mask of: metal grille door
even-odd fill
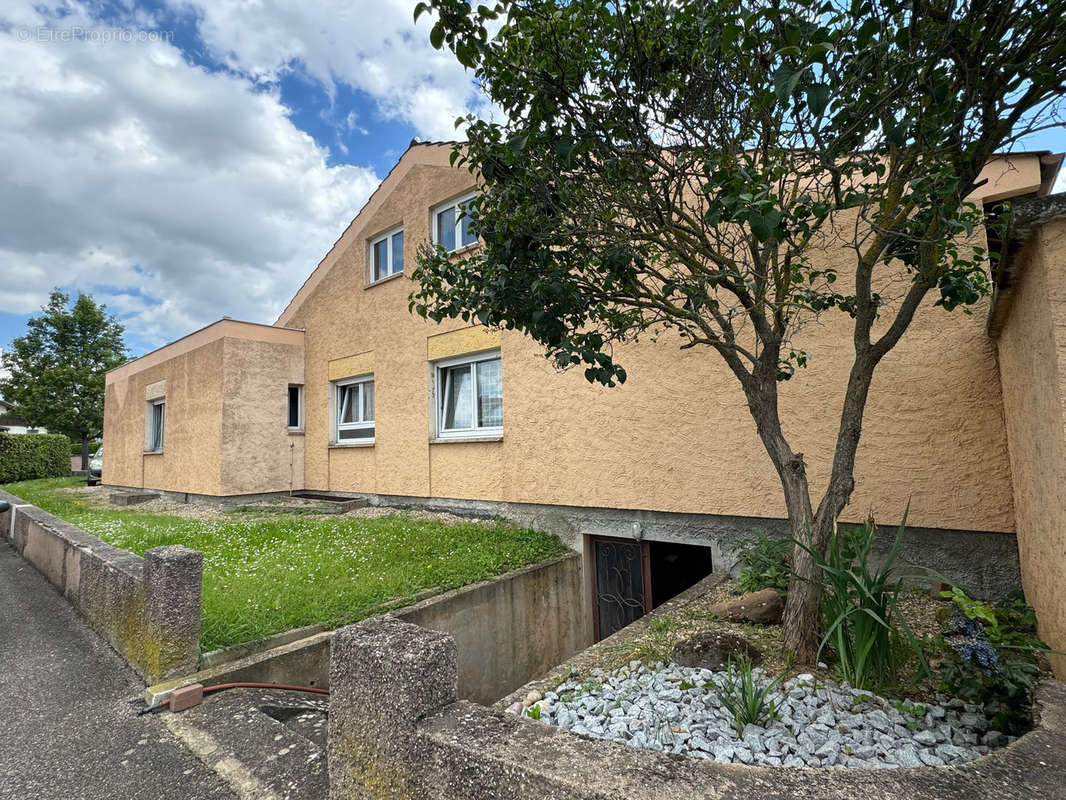
[[[592,544],[594,567],[594,621],[597,641],[628,625],[651,610],[650,569],[648,543],[630,540],[592,537]]]

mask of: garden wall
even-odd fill
[[[150,682],[191,672],[197,667],[201,625],[202,553],[177,545],[149,549],[143,558],[109,545],[86,532],[1,490],[0,499],[11,503],[11,509],[0,514],[0,536],[10,542],[22,556],[58,589],[93,629],[105,638],[141,676]]]
[[[580,555],[573,554],[429,598],[415,605],[392,612],[392,616],[450,634],[458,648],[458,692],[461,697],[487,703],[496,700],[591,644],[591,629],[583,622],[584,598]],[[329,687],[331,633],[315,633],[309,637],[238,658],[149,688],[144,696],[148,705],[156,705],[177,688],[195,683],[208,686],[235,681],[255,681]]]
[[[339,630],[334,637],[330,676],[331,683],[329,741],[330,800],[593,800],[749,800],[753,798],[809,798],[817,800],[844,798],[930,800],[1007,800],[1040,797],[1062,797],[1061,760],[1066,748],[1066,687],[1058,683],[1044,684],[1038,696],[1039,729],[1001,750],[963,766],[889,770],[765,768],[718,764],[632,748],[615,742],[588,739],[528,719],[457,700],[458,657],[452,637],[387,617],[377,618]]]

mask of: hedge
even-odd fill
[[[24,480],[52,477],[62,477],[71,475],[70,442],[66,436],[53,434],[12,434],[0,432],[0,484]]]

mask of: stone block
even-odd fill
[[[331,651],[329,750],[331,800],[358,797],[388,798],[394,800],[427,796],[419,787],[420,776],[412,767],[420,759],[415,730],[416,722],[457,700],[457,654],[453,637],[385,616],[343,628],[334,634]]]
[[[199,705],[203,699],[203,695],[204,685],[197,683],[180,688],[171,693],[169,699],[169,708],[171,712],[177,713]]]
[[[177,544],[150,549],[144,553],[144,578],[148,619],[148,635],[158,643],[158,660],[154,674],[161,679],[195,671],[199,655],[199,643],[201,628],[201,613],[203,554]]]

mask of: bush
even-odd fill
[[[70,443],[69,452],[70,456],[81,456],[82,452],[81,441],[71,441]],[[100,445],[100,441],[94,441],[90,440],[88,444],[88,450],[90,457],[96,452]]]
[[[773,588],[783,593],[787,591],[789,576],[789,559],[790,541],[771,538],[764,530],[756,530],[754,538],[739,550],[739,561],[742,565],[737,582],[737,587],[740,593],[749,593],[768,588]]]
[[[875,570],[870,563],[876,528],[872,519],[848,532],[834,530],[826,557],[810,551],[821,573],[823,620],[826,632],[820,648],[831,645],[837,656],[839,677],[854,688],[875,690],[890,686],[896,681],[901,665],[914,653],[922,666],[919,678],[929,673],[925,657],[899,609],[898,603],[901,581],[892,579],[892,569],[902,540],[907,516],[905,512],[892,548],[881,567]]]
[[[967,701],[983,706],[995,729],[1013,735],[1019,735],[1030,728],[1032,691],[1040,677],[1039,654],[1049,649],[1037,636],[1035,614],[1019,594],[1012,595],[994,607],[971,599],[960,589],[956,587],[942,595],[954,602],[951,619],[941,639],[943,658],[941,668],[942,688]]]
[[[0,484],[31,479],[69,476],[71,472],[70,451],[70,444],[67,436],[52,434],[12,434],[0,432]]]

